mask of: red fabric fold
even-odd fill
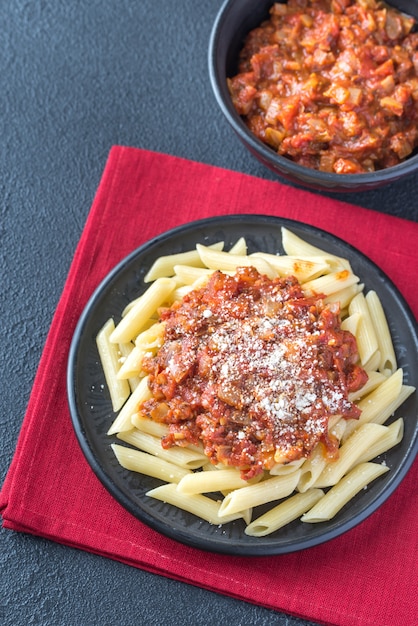
[[[205,553],[203,560],[200,552],[157,534],[130,515],[108,494],[86,463],[73,432],[66,399],[66,369],[70,340],[79,317],[90,295],[110,269],[132,250],[159,233],[186,222],[212,216],[239,213],[259,213],[291,218],[325,229],[356,246],[380,266],[396,284],[417,316],[418,312],[418,291],[415,286],[418,263],[418,224],[272,182],[167,155],[132,148],[113,147],[78,246],[45,344],[15,454],[0,495],[3,524],[6,528],[31,533],[115,559],[140,568],[318,622],[346,626],[408,626],[417,623],[418,607],[417,569],[418,467],[416,462],[398,489],[375,514],[346,534],[316,548],[284,556],[244,558]]]

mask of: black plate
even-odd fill
[[[133,252],[110,273],[94,293],[83,312],[75,332],[70,351],[68,370],[68,393],[71,415],[79,443],[93,471],[116,500],[141,521],[175,540],[204,550],[237,555],[267,555],[288,553],[317,545],[341,535],[368,517],[386,500],[399,484],[411,466],[418,450],[417,394],[413,394],[404,404],[400,413],[405,419],[405,434],[402,442],[381,457],[392,470],[380,477],[345,506],[332,521],[316,524],[306,524],[296,521],[268,536],[256,538],[245,535],[242,520],[219,527],[212,525],[176,508],[145,496],[146,491],[162,483],[156,479],[125,470],[118,463],[109,445],[119,440],[106,434],[114,418],[97,353],[95,338],[99,330],[108,318],[113,316],[116,323],[126,304],[144,290],[143,278],[157,256],[189,250],[198,242],[206,244],[224,240],[226,251],[241,236],[245,236],[250,251],[283,252],[281,245],[281,227],[285,226],[307,241],[330,252],[350,259],[353,269],[369,289],[374,289],[379,295],[386,312],[393,337],[399,366],[403,368],[406,383],[418,387],[418,338],[416,322],[407,304],[389,278],[364,255],[343,241],[321,230],[294,221],[267,216],[235,215],[192,222],[157,237]]]

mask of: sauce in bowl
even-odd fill
[[[234,106],[254,134],[280,154],[301,165],[326,172],[353,174],[376,171],[396,165],[412,154],[418,145],[418,33],[414,32],[415,20],[377,0],[289,0],[286,4],[276,3],[271,7],[269,19],[248,34],[240,55],[238,74],[227,81]]]

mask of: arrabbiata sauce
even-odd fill
[[[418,33],[413,31],[415,20],[378,0],[288,0],[288,3],[276,3],[272,6],[269,19],[250,32],[241,51],[238,74],[227,81],[234,106],[254,134],[280,154],[301,165],[327,172],[353,174],[379,170],[398,164],[411,155],[418,145]]]
[[[327,455],[331,457],[337,453],[338,443],[327,433],[330,416],[340,415],[344,418],[359,418],[359,409],[348,400],[348,393],[361,388],[368,378],[366,372],[359,366],[356,340],[351,333],[341,330],[338,304],[326,305],[320,296],[306,297],[297,279],[293,277],[270,279],[250,267],[238,268],[234,277],[216,271],[204,287],[193,291],[159,314],[165,325],[164,343],[156,355],[145,357],[143,368],[149,375],[153,397],[139,408],[152,419],[169,424],[169,433],[163,440],[163,447],[202,443],[206,454],[213,464],[220,463],[240,468],[244,478],[249,479],[278,463],[285,463],[305,457],[321,442]]]

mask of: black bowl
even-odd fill
[[[355,174],[338,174],[319,171],[299,165],[278,154],[252,134],[234,108],[227,86],[226,78],[236,74],[239,51],[248,32],[259,25],[268,16],[273,0],[226,0],[220,10],[212,30],[209,47],[209,70],[212,87],[218,103],[224,115],[242,142],[257,159],[275,173],[290,181],[310,188],[335,192],[353,192],[366,190],[382,186],[400,179],[418,170],[418,154],[416,153],[402,163],[395,166],[369,173]],[[389,0],[392,6],[418,19],[418,0]]]

